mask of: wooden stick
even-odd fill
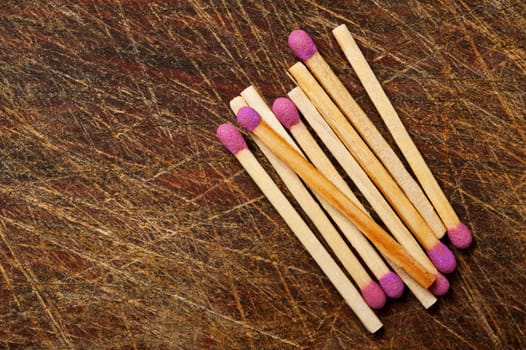
[[[369,307],[343,272],[331,257],[287,199],[249,150],[243,138],[237,129],[232,124],[223,124],[218,129],[218,136],[223,144],[232,152],[268,199],[329,279],[369,332],[374,333],[382,327],[382,323]]]
[[[439,238],[445,234],[445,227],[429,202],[419,185],[408,172],[403,164],[386,141],[348,91],[318,51],[309,35],[301,30],[296,30],[289,35],[289,46],[311,71],[328,93],[332,97],[343,113],[352,123],[356,129],[382,162],[386,168],[424,219],[434,235]],[[303,47],[307,47],[312,50],[305,55]]]
[[[360,229],[382,254],[399,266],[405,271],[423,287],[428,288],[435,280],[433,274],[426,270],[416,261],[390,236],[375,222],[365,213],[358,208],[351,200],[340,191],[310,163],[281,137],[265,122],[261,118],[257,112],[248,106],[240,110],[237,115],[240,124],[259,138],[275,154],[300,176],[311,188],[325,198],[328,202],[339,210]]]
[[[272,109],[275,114],[284,126],[288,128],[294,138],[300,145],[314,165],[341,191],[359,208],[368,214],[366,210],[358,200],[345,181],[334,167],[332,163],[321,149],[297,114],[297,111],[290,100],[284,98],[280,98],[273,102]],[[429,290],[421,287],[410,277],[402,270],[394,264],[388,262],[413,293],[418,300],[426,309],[435,304],[437,300]],[[429,262],[428,266],[422,264],[426,269],[430,267],[430,271],[436,272],[435,268],[423,253],[425,259]],[[349,223],[354,227],[349,220],[344,220],[343,225]],[[348,153],[346,148],[342,145],[344,152]],[[335,220],[339,226],[343,231],[343,227]],[[408,250],[409,253],[414,257],[415,254]],[[384,290],[389,290],[389,288],[384,287]],[[422,251],[419,246],[418,251]],[[294,94],[292,91],[289,96]],[[300,90],[301,94],[306,97]],[[410,237],[414,240],[410,233]],[[364,176],[368,179],[365,173]],[[432,290],[435,283],[433,283]],[[315,108],[310,104],[313,109]]]
[[[254,138],[256,143],[270,162],[286,186],[316,227],[334,253],[359,287],[362,295],[370,307],[377,309],[382,308],[386,302],[385,294],[378,284],[372,279],[329,220],[326,215],[294,172],[265,146],[259,139]],[[231,108],[236,114],[242,107],[247,106],[247,102],[241,97],[233,99],[230,103]]]
[[[317,109],[380,190],[424,248],[434,264],[440,272],[449,273],[456,268],[456,260],[452,253],[433,233],[427,224],[389,173],[374,155],[327,94],[303,64],[298,62],[288,70]]]
[[[308,123],[338,162],[346,173],[358,188],[386,226],[397,240],[408,252],[408,253],[427,269],[436,275],[438,272],[435,267],[407,229],[379,191],[374,185],[367,175],[320,114],[302,90],[298,86],[289,92],[288,95],[298,108]],[[427,291],[419,288],[420,290],[412,290],[415,295],[421,301],[423,305],[429,307],[437,300],[431,297]],[[440,286],[433,286],[431,290],[436,296],[444,295],[448,290],[448,284],[442,282]],[[410,289],[411,289],[411,284],[404,280]],[[402,279],[404,277],[399,274]]]
[[[287,98],[279,98],[274,101],[272,108],[273,113],[291,133],[296,141],[316,168],[331,181],[363,211],[367,211],[360,203],[319,146],[301,120],[298,112],[292,101]],[[371,244],[356,227],[356,226],[341,213],[332,206],[323,200],[321,204],[325,203],[324,207],[333,219],[336,224],[359,254],[369,268],[376,276],[380,284],[388,296],[395,298],[399,297],[403,294],[404,284],[397,275],[390,271],[385,263]],[[260,112],[255,108],[258,113]]]
[[[333,30],[333,34],[349,62],[353,68],[376,108],[385,123],[428,197],[434,206],[438,214],[446,226],[450,240],[457,248],[466,248],[471,244],[472,238],[469,230],[458,231],[458,227],[462,224],[421,154],[414,143],[393,106],[368,63],[358,45],[345,25],[341,25]]]
[[[372,246],[356,227],[341,213],[326,201],[319,195],[319,194],[314,193],[322,206],[334,221],[351,244],[378,280],[384,291],[390,298],[399,298],[403,292],[403,283],[398,276],[389,269]],[[296,144],[285,130],[272,111],[254,86],[250,86],[241,92],[241,96],[248,102],[249,106],[255,109],[269,125],[293,147],[301,154],[301,151]],[[354,195],[350,192],[353,197]]]
[[[408,231],[357,163],[316,110],[302,91],[298,87],[290,91],[288,95],[299,109],[314,130],[320,137],[321,141],[325,143],[339,143],[341,155],[334,155],[354,182],[355,173],[360,173],[357,177],[360,183],[359,189],[364,186],[372,187],[372,196],[365,196],[369,202],[383,202],[383,206],[388,209],[379,216],[385,222],[382,218],[386,216],[399,225],[396,229],[402,229],[395,237],[408,252],[414,258],[427,269],[435,274],[438,273],[433,265]],[[327,158],[302,121],[298,119],[284,116],[291,108],[285,101],[291,100],[279,98],[274,102],[273,107],[275,114],[290,131],[316,167],[362,210],[368,214],[366,210],[358,200],[345,181],[333,166],[331,161]],[[430,291],[421,287],[412,279],[395,265],[387,261],[425,308],[431,307],[437,300]],[[432,286],[431,290],[438,295],[446,294],[447,289],[438,290]],[[355,165],[353,171],[349,171],[348,163]],[[329,151],[334,154],[333,147],[328,146]],[[389,230],[393,230],[393,225],[386,225]],[[350,161],[341,162],[342,156]],[[373,209],[379,206],[373,204]],[[325,126],[326,132],[322,133]],[[407,244],[406,240],[413,243]],[[325,141],[329,136],[329,142]]]

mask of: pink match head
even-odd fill
[[[379,279],[379,283],[382,288],[387,296],[391,298],[399,298],[403,294],[404,288],[404,284],[400,278],[396,273],[390,271]]]
[[[229,151],[235,155],[240,151],[247,148],[247,145],[242,135],[237,128],[233,125],[229,123],[226,123],[219,126],[216,133],[220,141]]]
[[[375,281],[371,281],[368,285],[361,289],[361,293],[364,299],[369,306],[373,309],[381,309],[386,303],[386,297],[382,289]]]
[[[300,118],[299,113],[296,107],[293,102],[289,99],[284,97],[280,97],[275,100],[272,106],[272,111],[284,126],[288,129],[297,124],[301,122]]]
[[[450,284],[447,278],[441,274],[436,272],[435,277],[435,281],[428,290],[435,296],[440,296],[444,295],[449,291],[450,285]]]
[[[466,225],[461,222],[459,222],[456,227],[447,230],[449,239],[452,244],[457,248],[462,249],[468,248],[472,242],[472,235],[469,229]]]
[[[237,116],[237,120],[238,122],[241,126],[249,131],[253,131],[259,124],[261,120],[261,118],[257,111],[250,107],[243,107],[238,111]]]
[[[449,248],[441,242],[439,241],[434,247],[427,251],[428,256],[439,272],[444,273],[450,273],[454,271],[456,267],[456,260],[453,254]]]
[[[297,57],[303,61],[307,60],[317,52],[317,48],[309,34],[301,29],[297,29],[290,33],[288,40],[288,44],[291,49]]]

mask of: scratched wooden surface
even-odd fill
[[[525,349],[526,246],[525,55],[526,8],[523,1],[297,1],[118,1],[1,1],[0,10],[0,349],[296,349]],[[472,228],[476,243],[468,252],[458,252],[459,271],[451,276],[452,292],[427,312],[409,294],[378,313],[385,326],[378,336],[369,335],[236,161],[214,137],[218,124],[233,120],[227,102],[253,82],[270,101],[293,87],[284,70],[296,61],[286,46],[287,33],[299,26],[309,31],[326,57],[382,131],[386,131],[329,32],[340,23],[347,23],[460,216]]]

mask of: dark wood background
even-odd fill
[[[465,1],[238,1],[220,0],[161,1],[127,0],[39,1],[3,0],[0,4],[0,349],[451,349],[525,349],[526,244],[525,55],[526,8],[523,0]],[[216,140],[215,129],[220,123],[234,120],[227,102],[252,82],[269,101],[294,87],[284,71],[296,61],[286,44],[288,32],[300,26],[310,32],[324,55],[382,131],[386,131],[330,33],[341,22],[348,25],[459,215],[472,229],[476,242],[470,250],[457,253],[458,271],[451,276],[452,291],[428,312],[409,294],[379,312],[385,330],[374,336],[368,334],[231,154]]]

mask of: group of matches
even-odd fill
[[[295,30],[289,35],[288,45],[301,61],[289,68],[290,75],[297,85],[286,97],[275,99],[271,109],[255,88],[250,86],[229,102],[240,126],[246,129],[337,258],[345,272],[340,267],[250,151],[243,137],[236,127],[228,123],[219,126],[217,134],[221,142],[236,157],[368,330],[374,333],[382,327],[382,323],[371,309],[379,309],[385,305],[386,297],[397,298],[401,296],[406,285],[426,309],[434,304],[437,296],[444,295],[449,289],[449,282],[443,274],[451,273],[456,267],[455,257],[449,248],[439,240],[446,232],[451,243],[459,249],[468,248],[472,240],[471,232],[459,219],[402,123],[397,113],[346,26],[342,25],[333,30],[333,34],[419,182],[412,176],[318,51],[312,39],[305,31]],[[300,117],[300,113],[363,195],[391,234],[387,232],[373,220],[325,154]],[[348,245],[347,240],[366,266],[367,270]],[[347,273],[359,288],[360,294],[349,279]]]

